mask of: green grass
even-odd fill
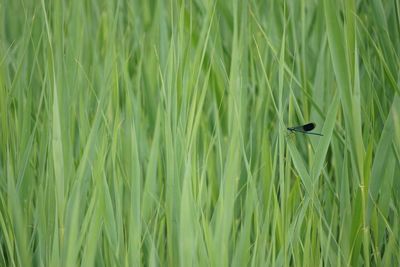
[[[112,0],[92,1],[5,0],[0,2],[0,266],[400,266],[400,260],[400,1],[324,1],[139,1]],[[288,133],[286,127],[312,121],[317,123],[316,132],[323,132],[323,137]]]

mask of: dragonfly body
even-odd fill
[[[306,134],[316,135],[319,136],[323,136],[322,134],[318,133],[309,132],[311,131],[316,127],[315,123],[308,123],[303,125],[292,127],[288,127],[287,130],[289,130],[291,132],[298,132]]]

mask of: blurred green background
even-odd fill
[[[247,1],[131,0],[83,0],[57,1],[1,0],[0,5],[0,266],[400,266],[400,97],[400,19],[400,1],[312,0]],[[287,127],[314,121],[323,137],[289,133]]]

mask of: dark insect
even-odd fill
[[[311,131],[315,128],[316,124],[314,123],[308,123],[303,125],[292,127],[288,127],[287,130],[289,130],[291,132],[298,132],[306,134],[316,135],[319,136],[323,136],[322,134],[318,133],[309,132]]]

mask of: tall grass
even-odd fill
[[[305,1],[105,1],[23,1],[0,1],[0,266],[400,266],[400,88],[399,83],[400,1]],[[315,121],[322,137],[288,133],[285,127]]]

